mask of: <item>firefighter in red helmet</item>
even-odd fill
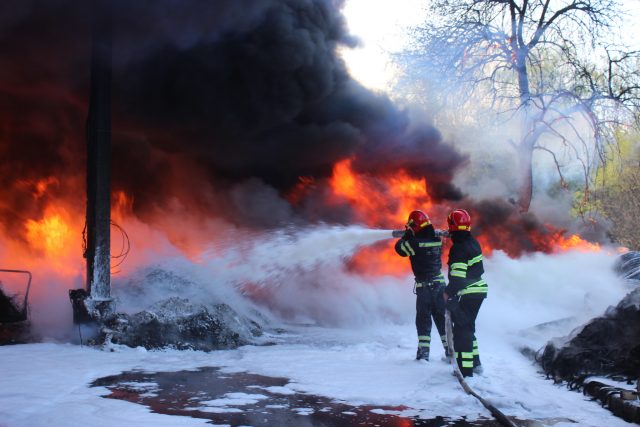
[[[430,352],[432,321],[432,316],[446,352],[447,348],[444,317],[445,307],[443,295],[445,284],[444,276],[441,271],[441,263],[442,243],[428,217],[424,212],[416,210],[411,212],[408,218],[404,235],[395,243],[395,250],[401,257],[409,257],[411,267],[415,277],[416,311],[415,321],[418,337],[418,345],[416,359],[428,361]]]
[[[463,376],[468,377],[476,373],[481,373],[482,369],[479,356],[477,340],[475,334],[475,322],[481,305],[487,295],[488,286],[482,276],[484,272],[482,251],[479,243],[471,234],[471,218],[468,212],[462,209],[456,209],[449,214],[448,219],[449,236],[453,242],[449,251],[448,262],[449,269],[448,276],[449,282],[446,287],[444,296],[447,308],[451,314],[453,326],[454,346],[457,362]]]

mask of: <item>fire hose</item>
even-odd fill
[[[488,410],[501,425],[508,427],[518,427],[499,410],[479,395],[473,390],[470,387],[465,380],[460,370],[455,357],[455,351],[453,341],[453,333],[451,317],[449,310],[445,310],[445,326],[447,343],[451,356],[449,359],[453,368],[453,372],[462,387],[466,393],[471,395],[480,401],[484,407]]]

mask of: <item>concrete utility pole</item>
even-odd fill
[[[100,321],[114,312],[114,306],[110,291],[110,224],[111,200],[110,196],[111,166],[111,98],[112,62],[112,19],[108,0],[94,0],[93,5],[93,44],[92,51],[90,101],[87,123],[87,193],[86,230],[87,246],[85,255],[87,263],[86,289],[89,295],[85,300],[85,305],[91,318]]]

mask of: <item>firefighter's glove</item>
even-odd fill
[[[406,228],[406,229],[402,238],[405,240],[408,240],[414,236],[412,231],[410,228]]]

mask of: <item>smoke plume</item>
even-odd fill
[[[443,142],[439,131],[428,125],[411,124],[406,113],[398,109],[385,95],[371,93],[351,78],[336,51],[339,46],[354,45],[340,12],[341,0],[230,0],[211,2],[198,0],[172,1],[107,1],[35,0],[3,2],[0,8],[0,151],[3,158],[0,197],[0,221],[7,230],[19,231],[26,218],[37,218],[50,201],[66,197],[82,204],[83,194],[85,128],[91,47],[92,7],[100,7],[113,18],[113,191],[123,191],[132,201],[132,213],[148,222],[174,207],[260,228],[288,222],[312,220],[349,222],[349,209],[331,212],[314,211],[314,218],[307,218],[304,209],[296,209],[283,198],[304,177],[320,181],[330,175],[336,161],[353,157],[355,170],[365,173],[388,174],[399,168],[428,179],[432,196],[441,199],[462,196],[450,181],[465,158]],[[265,211],[261,221],[254,221],[255,210]],[[43,182],[50,183],[38,195]]]

